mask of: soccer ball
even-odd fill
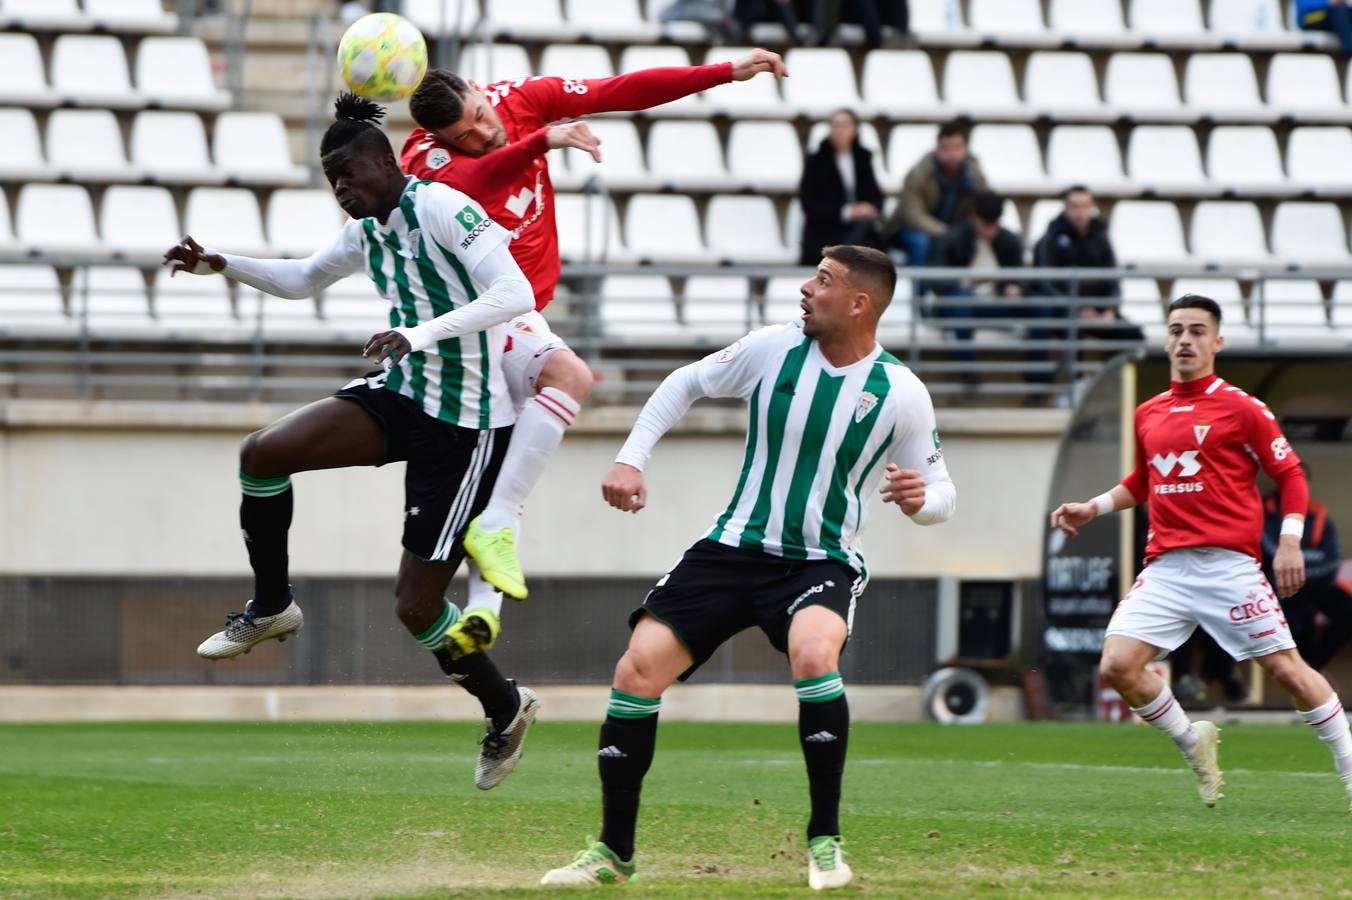
[[[415,26],[401,16],[391,13],[373,13],[358,19],[346,31],[339,44],[338,61],[342,78],[354,93],[378,101],[393,101],[402,99],[414,91],[424,76],[427,66],[427,48],[423,36]]]

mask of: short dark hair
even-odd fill
[[[1202,295],[1189,293],[1175,299],[1168,305],[1168,313],[1181,309],[1202,309],[1211,314],[1218,328],[1222,320],[1222,312],[1218,303],[1213,299]]]
[[[1062,199],[1067,199],[1071,194],[1083,192],[1092,195],[1092,191],[1087,185],[1080,183],[1072,185],[1064,190],[1062,194]]]
[[[359,149],[386,153],[393,157],[393,149],[386,134],[378,125],[386,111],[374,101],[346,92],[338,96],[334,104],[335,120],[324,133],[319,149],[321,158],[340,149]]]
[[[409,100],[410,113],[417,124],[426,130],[434,131],[458,122],[464,113],[464,99],[470,88],[467,82],[455,73],[442,69],[429,69]]]
[[[976,217],[985,223],[998,223],[1002,218],[1005,200],[1002,196],[990,191],[986,191],[976,195],[973,201],[973,211]]]
[[[859,116],[853,109],[846,107],[841,107],[832,111],[827,118],[829,120],[840,114],[844,114],[848,116],[856,127],[859,128],[861,120]]]
[[[880,316],[890,303],[896,288],[897,277],[895,268],[888,254],[874,248],[857,245],[833,245],[822,248],[823,258],[836,260],[845,266],[852,280],[862,283],[866,291],[874,301],[875,306]]]
[[[963,122],[954,120],[943,124],[939,129],[936,141],[942,140],[948,137],[959,136],[966,140],[968,136],[968,130]]]

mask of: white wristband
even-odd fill
[[[1115,503],[1110,493],[1103,493],[1094,498],[1090,502],[1096,507],[1097,515],[1106,515],[1115,511]]]
[[[1281,526],[1280,533],[1283,536],[1293,536],[1300,540],[1303,537],[1304,529],[1304,523],[1303,519],[1289,518],[1284,518]]]

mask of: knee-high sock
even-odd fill
[[[1160,694],[1148,704],[1139,708],[1133,708],[1133,712],[1146,722],[1168,734],[1185,754],[1190,752],[1197,742],[1197,736],[1188,717],[1176,700],[1169,685],[1165,684]]]
[[[239,515],[241,528],[255,578],[252,611],[255,616],[275,615],[285,609],[290,601],[288,566],[288,535],[293,513],[293,495],[290,477],[256,478],[240,472],[242,495]]]
[[[642,782],[652,762],[661,700],[638,697],[612,689],[606,718],[600,730],[598,754],[598,768],[602,785],[603,823],[600,839],[625,862],[633,857],[636,823]]]
[[[424,632],[415,635],[415,639],[433,653],[444,673],[480,701],[486,717],[492,720],[498,730],[505,728],[516,714],[519,703],[519,695],[513,684],[505,678],[486,654],[481,651],[455,660],[444,647],[445,633],[460,620],[461,614],[459,609],[447,601],[441,615],[435,623]]]
[[[822,835],[834,836],[840,834],[839,813],[842,777],[846,758],[849,732],[849,711],[840,674],[834,673],[795,681],[794,686],[799,698],[799,735],[808,774],[811,809],[807,832],[809,840]]]
[[[1332,698],[1323,705],[1312,710],[1300,712],[1302,719],[1314,729],[1319,738],[1327,744],[1334,756],[1337,773],[1352,787],[1352,734],[1349,730],[1349,723],[1339,696],[1335,693]]]
[[[581,407],[579,403],[559,388],[545,387],[526,403],[515,424],[508,450],[501,467],[490,501],[480,517],[480,526],[489,531],[515,526],[523,504],[561,442],[567,427],[571,425]]]
[[[467,599],[465,606],[466,611],[473,609],[489,609],[496,615],[500,615],[503,602],[503,594],[484,580],[476,563],[471,559],[467,559],[468,578]]]

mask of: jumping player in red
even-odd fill
[[[1179,746],[1196,774],[1203,803],[1214,807],[1224,783],[1218,763],[1219,728],[1207,721],[1190,722],[1166,683],[1145,668],[1151,660],[1180,646],[1199,624],[1237,660],[1254,659],[1293,697],[1301,717],[1332,750],[1337,771],[1352,802],[1352,737],[1342,703],[1325,678],[1299,656],[1279,602],[1261,569],[1262,501],[1254,478],[1260,467],[1278,484],[1284,521],[1273,567],[1279,597],[1289,597],[1302,587],[1305,577],[1301,540],[1308,501],[1308,487],[1299,460],[1265,404],[1215,375],[1215,355],[1222,347],[1220,307],[1210,298],[1187,294],[1170,303],[1166,346],[1171,366],[1171,388],[1138,406],[1135,417],[1136,467],[1119,485],[1087,502],[1063,504],[1052,513],[1051,524],[1070,537],[1099,515],[1149,502],[1149,531],[1145,566],[1117,608],[1106,631],[1100,671],[1140,717],[1169,735]]]
[[[588,151],[599,162],[598,142],[583,123],[556,124],[594,113],[643,110],[732,81],[745,81],[764,71],[781,78],[788,74],[778,54],[757,49],[738,61],[704,66],[649,69],[609,78],[581,79],[540,76],[499,82],[482,87],[445,70],[430,70],[410,100],[410,111],[419,126],[406,141],[400,158],[404,170],[418,178],[439,181],[477,197],[491,217],[512,232],[511,252],[534,289],[537,310],[513,320],[502,366],[519,412],[511,444],[488,507],[469,527],[463,544],[487,583],[520,600],[528,593],[516,554],[516,536],[521,507],[593,387],[593,376],[587,365],[553,334],[539,312],[552,300],[561,269],[552,188],[545,153],[555,147],[574,147]],[[468,616],[479,616],[497,633],[500,597],[472,576]]]

